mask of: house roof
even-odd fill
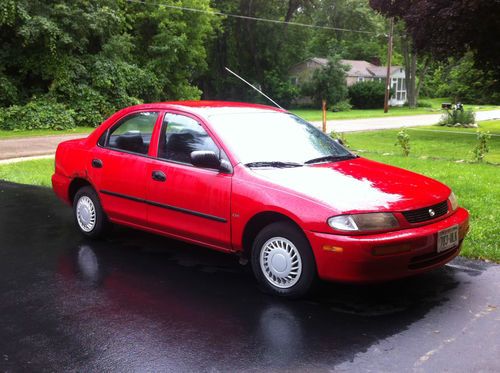
[[[378,66],[363,60],[351,60],[341,59],[340,62],[346,65],[350,68],[347,73],[347,76],[358,77],[386,77],[387,67],[385,66]],[[305,61],[311,61],[316,63],[322,66],[326,66],[329,60],[325,58],[316,57],[312,57]],[[400,66],[391,66],[391,75],[403,67]]]

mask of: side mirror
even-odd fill
[[[212,151],[194,151],[190,153],[191,162],[194,166],[202,168],[219,169],[221,165],[221,161],[217,155]]]

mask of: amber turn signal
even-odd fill
[[[344,249],[341,247],[334,246],[328,245],[324,245],[323,248],[323,250],[327,251],[334,252],[342,253]]]

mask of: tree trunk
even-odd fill
[[[416,90],[415,94],[417,102],[418,102],[419,95],[422,84],[425,76],[428,70],[430,63],[430,59],[428,55],[425,59],[424,65],[422,69],[421,69],[418,77],[418,81]]]
[[[401,41],[404,61],[405,72],[406,86],[408,107],[415,108],[417,105],[416,75],[417,61],[417,53],[411,49],[413,49],[407,36],[408,35],[402,35]]]

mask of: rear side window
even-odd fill
[[[191,152],[200,150],[207,151],[212,151],[220,155],[219,149],[212,139],[204,129],[200,123],[189,117],[183,115],[167,113],[164,118],[162,132],[160,139],[159,154],[159,158],[187,164],[191,164]]]
[[[155,124],[159,114],[158,112],[142,112],[140,113],[135,113],[125,117],[109,130],[105,139],[100,139],[98,144],[111,148],[139,154],[148,154],[151,139]]]

